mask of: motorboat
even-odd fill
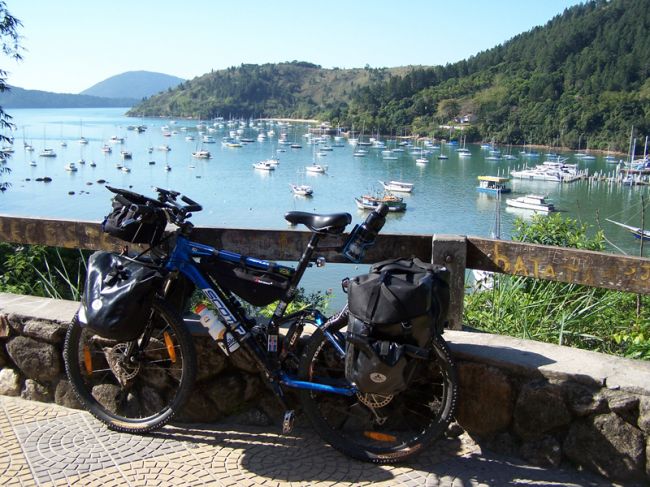
[[[48,148],[44,148],[39,154],[40,157],[56,157],[56,152],[53,150],[55,149]]]
[[[313,194],[313,189],[311,186],[307,185],[298,185],[289,183],[292,191],[295,195],[304,196],[312,196]]]
[[[112,152],[112,148],[108,145],[104,144],[101,149],[103,153],[110,153]]]
[[[540,212],[547,213],[556,211],[554,205],[546,200],[544,196],[531,194],[511,199],[506,199],[507,206]]]
[[[406,204],[401,197],[396,196],[387,192],[382,196],[364,195],[355,199],[358,208],[365,210],[373,210],[377,208],[382,204],[387,204],[389,212],[402,212],[406,210]]]
[[[512,190],[506,185],[511,179],[506,177],[492,176],[478,176],[479,185],[476,187],[477,191],[496,194],[497,193],[507,193]]]
[[[132,153],[124,150],[120,152],[122,159],[132,159]]]
[[[392,180],[387,182],[383,181],[379,181],[386,191],[402,192],[411,193],[414,187],[414,184],[400,181],[396,181]]]
[[[76,164],[73,162],[67,163],[64,167],[65,170],[71,172],[75,172],[78,170]]]
[[[252,164],[254,168],[259,170],[270,171],[275,170],[276,166],[273,164],[271,164],[266,161],[261,161],[257,163]]]
[[[197,150],[199,151],[192,152],[192,157],[200,159],[207,159],[211,158],[211,153],[207,150]]]
[[[171,151],[171,147],[170,146],[165,144],[165,145],[158,146],[158,150],[162,151],[166,151],[167,152]]]
[[[305,166],[305,170],[308,172],[313,173],[320,173],[322,174],[326,172],[328,166],[316,164],[312,164],[308,166]]]

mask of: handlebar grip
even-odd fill
[[[188,197],[182,194],[181,199],[181,200],[187,204],[184,209],[189,212],[196,211],[200,211],[202,210],[202,206],[194,201]]]

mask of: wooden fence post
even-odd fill
[[[462,330],[463,306],[465,290],[465,278],[467,247],[467,240],[466,236],[456,235],[434,234],[432,241],[432,258],[431,262],[434,264],[444,265],[450,272],[450,298],[449,321],[449,328],[455,330]]]

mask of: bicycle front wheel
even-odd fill
[[[64,359],[68,378],[75,393],[83,407],[113,430],[134,433],[143,433],[165,425],[183,405],[191,389],[196,372],[196,362],[192,338],[179,316],[161,301],[157,300],[153,304],[149,328],[134,342],[121,342],[100,337],[87,327],[82,327],[75,316],[67,331],[64,349]],[[136,347],[131,359],[125,359],[128,347]]]
[[[416,454],[444,433],[453,416],[457,399],[457,379],[456,368],[448,348],[442,337],[434,337],[431,344],[432,356],[427,360],[418,360],[417,367],[406,391],[392,395],[383,395],[358,393],[353,396],[346,396],[323,392],[301,390],[300,397],[305,413],[319,435],[336,449],[353,458],[374,463],[384,464],[402,461]],[[301,358],[299,373],[302,380],[340,386],[350,384],[345,380],[344,366],[345,333],[340,330],[347,324],[343,323],[316,331],[306,346]]]

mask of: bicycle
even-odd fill
[[[77,315],[68,328],[64,349],[66,371],[73,389],[83,407],[112,430],[133,433],[144,433],[165,425],[182,406],[190,393],[196,373],[196,361],[192,338],[179,312],[182,307],[169,305],[177,296],[176,289],[188,283],[200,289],[217,310],[221,320],[240,350],[230,352],[226,342],[219,343],[226,353],[247,352],[286,411],[282,423],[283,433],[291,432],[295,413],[285,397],[286,388],[296,389],[303,411],[318,434],[334,448],[351,457],[375,463],[394,463],[413,456],[444,433],[453,417],[457,399],[456,367],[444,339],[437,332],[430,337],[427,356],[414,359],[407,390],[389,395],[363,393],[345,377],[347,306],[327,319],[319,310],[309,308],[285,315],[307,266],[321,263],[313,258],[315,251],[333,248],[317,246],[322,238],[341,234],[352,220],[348,212],[323,215],[290,211],[285,218],[294,225],[303,224],[312,231],[309,241],[295,268],[215,248],[189,239],[194,227],[188,218],[202,206],[177,192],[156,188],[158,198],[154,199],[126,190],[109,187],[116,199],[129,204],[133,215],[156,215],[177,228],[150,248],[151,256],[145,260],[142,253],[134,258],[164,272],[164,284],[152,303],[148,321],[137,339],[125,342],[102,338],[80,323]],[[269,285],[234,290],[239,293],[254,293],[245,297],[252,302],[279,301],[272,316],[265,324],[249,317],[230,286],[238,282],[215,281],[215,269],[244,269],[281,283],[269,294]],[[314,329],[302,351],[298,350],[299,339],[306,328]],[[280,336],[280,328],[287,330],[283,340]],[[252,295],[261,289],[265,295]]]

